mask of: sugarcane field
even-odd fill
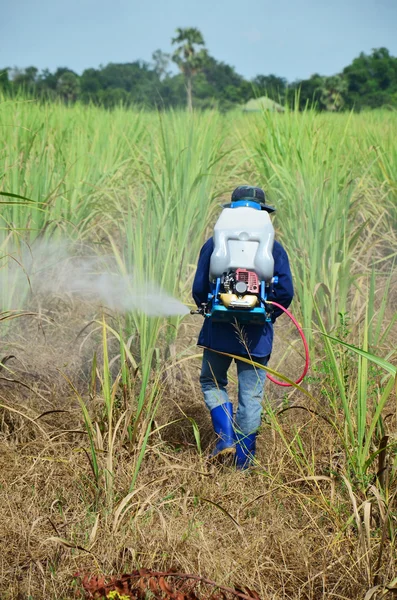
[[[3,101],[2,122],[10,125],[2,130],[1,329],[1,598],[147,598],[231,598],[236,585],[245,598],[359,598],[375,587],[373,597],[384,597],[395,584],[397,491],[396,418],[396,323],[397,317],[395,144],[396,114],[381,111],[370,115],[322,115],[314,112],[223,116],[216,113],[148,113]],[[217,438],[199,384],[203,348],[196,343],[205,316],[194,315],[192,291],[200,248],[211,235],[221,214],[251,211],[270,220],[269,212],[248,207],[222,208],[242,181],[258,183],[278,210],[271,216],[276,238],[288,254],[295,293],[291,308],[308,344],[310,363],[306,378],[296,383],[305,365],[305,349],[296,326],[282,313],[274,327],[275,341],[268,372],[290,388],[267,381],[254,457],[245,452],[239,469],[234,458],[235,442]],[[145,572],[197,574],[218,584],[200,597],[204,581],[162,577],[164,591]],[[127,586],[125,596],[105,584],[134,571],[140,584]],[[229,404],[237,406],[237,370],[233,364],[229,374]],[[236,339],[245,333],[234,312],[231,317]],[[212,456],[217,443],[226,447],[225,456]]]
[[[397,593],[397,62],[383,46],[360,55],[337,75],[287,81],[274,75],[253,77],[243,63],[264,38],[254,27],[240,30],[242,45],[235,56],[220,32],[220,43],[245,75],[208,54],[199,29],[177,28],[172,55],[155,50],[152,62],[117,63],[108,42],[117,38],[110,16],[105,29],[114,33],[107,42],[98,21],[107,13],[99,5],[91,30],[102,37],[73,59],[73,42],[67,45],[75,69],[0,68],[0,600],[392,600]],[[22,31],[4,39],[16,61],[41,65],[38,49],[45,46],[50,64],[52,29],[47,41],[30,6],[20,13]],[[386,1],[379,14],[391,16],[370,35],[382,32],[386,44],[395,9]],[[75,31],[77,50],[80,28],[59,12],[59,48],[66,31]],[[30,17],[37,44],[18,50]],[[144,12],[154,9],[153,0],[135,20],[142,34],[151,30]],[[131,52],[138,54],[139,30],[133,29]],[[315,73],[315,59],[327,61],[325,52],[306,60]],[[203,27],[217,51],[209,20]],[[231,0],[230,14],[247,17]],[[54,41],[54,61],[64,61]],[[256,7],[253,14],[265,19],[264,8]],[[43,19],[55,19],[55,4]],[[283,64],[273,55],[274,73]],[[99,69],[82,67],[97,60]],[[72,10],[88,11],[85,2]],[[6,15],[17,15],[11,4]]]

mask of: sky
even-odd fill
[[[177,27],[197,27],[203,34],[209,53],[217,59],[234,66],[237,72],[249,79],[259,74],[273,74],[284,77],[290,82],[310,77],[313,73],[331,75],[339,72],[362,51],[368,53],[374,48],[384,46],[397,57],[397,0],[112,0],[0,0],[1,15],[0,30],[0,68],[33,66],[54,70],[59,66],[66,66],[79,73],[88,68],[111,62],[130,62],[140,59],[150,62],[153,51],[160,49],[166,52],[172,52],[171,40]]]

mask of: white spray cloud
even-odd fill
[[[55,295],[68,295],[74,298],[103,305],[113,310],[123,313],[139,311],[151,317],[160,316],[184,316],[190,312],[184,304],[167,293],[153,282],[137,277],[132,273],[121,273],[113,257],[105,256],[82,256],[65,243],[42,243],[33,245],[28,251],[22,253],[22,258],[17,261],[8,260],[8,271],[0,270],[0,285],[7,285],[21,296],[26,294],[29,279],[32,292],[41,296]]]

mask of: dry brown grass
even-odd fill
[[[374,583],[385,585],[395,576],[396,547],[384,523],[396,524],[395,481],[389,489],[390,516],[385,520],[385,508],[376,493],[356,487],[350,493],[344,477],[348,471],[340,438],[325,417],[330,416],[319,382],[308,384],[317,402],[313,403],[296,391],[288,393],[268,383],[267,398],[276,409],[286,408],[275,421],[267,415],[258,440],[258,466],[252,473],[238,473],[231,467],[210,464],[205,458],[214,439],[209,416],[202,400],[198,384],[200,361],[194,358],[166,371],[161,382],[162,397],[133,495],[123,508],[142,441],[132,451],[126,443],[117,445],[114,463],[114,495],[111,501],[96,486],[88,456],[89,444],[79,404],[62,374],[67,374],[84,395],[90,412],[99,423],[104,416],[101,396],[91,397],[87,394],[92,354],[101,341],[94,336],[79,336],[86,313],[66,306],[53,311],[55,321],[42,323],[35,319],[19,327],[4,345],[3,354],[16,355],[5,364],[13,373],[1,370],[0,402],[9,408],[0,409],[0,600],[70,599],[75,596],[74,574],[81,573],[116,575],[143,567],[200,574],[227,586],[244,585],[256,590],[263,599],[363,598]],[[282,370],[298,374],[303,360],[297,351],[285,353],[286,342],[291,340],[289,323],[280,319],[272,363],[275,368],[282,362]],[[180,328],[176,347],[170,349],[171,357],[184,349],[194,355],[199,321]],[[189,416],[199,425],[203,455],[199,455]],[[235,373],[231,370],[230,397],[236,399]],[[390,432],[396,429],[395,407],[387,425]],[[105,452],[99,452],[101,467],[105,464]],[[354,516],[354,502],[359,513],[359,524]]]
[[[211,465],[197,451],[190,422],[184,419],[180,409],[199,423],[204,450],[213,440],[209,418],[195,387],[198,363],[181,367],[170,380],[164,382],[164,394],[133,496],[125,513],[116,518],[118,508],[128,492],[137,452],[124,447],[117,448],[114,477],[114,503],[110,506],[96,488],[86,453],[88,442],[76,400],[63,387],[63,395],[52,395],[53,408],[70,411],[38,416],[48,408],[37,395],[26,392],[24,396],[8,382],[2,386],[2,397],[23,415],[4,410],[0,447],[0,520],[1,534],[0,587],[2,600],[51,598],[68,599],[74,596],[73,575],[78,572],[116,574],[142,567],[198,573],[225,585],[246,585],[257,590],[263,599],[294,598],[360,598],[372,585],[381,542],[382,520],[376,498],[372,498],[372,513],[369,525],[369,546],[362,546],[353,516],[352,500],[341,477],[329,478],[330,471],[343,473],[340,442],[326,421],[303,409],[291,409],[280,416],[282,436],[275,426],[264,425],[259,438],[259,466],[254,473],[237,473],[230,467]],[[380,572],[382,584],[392,579],[396,552],[386,535]],[[293,443],[298,430],[303,445],[300,456]],[[358,506],[364,499],[364,493],[355,492]],[[159,428],[180,418],[184,420]],[[309,406],[301,397],[299,404]]]

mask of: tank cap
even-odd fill
[[[230,208],[249,207],[257,210],[261,210],[261,205],[257,202],[249,200],[239,200],[231,203]]]

